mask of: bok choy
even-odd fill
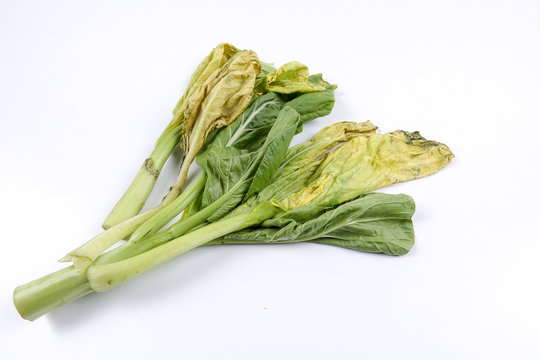
[[[61,261],[72,261],[73,265],[16,288],[13,295],[14,304],[23,318],[33,320],[64,304],[93,292],[107,291],[195,247],[206,245],[245,244],[277,244],[301,242],[324,244],[361,251],[398,255],[408,254],[414,243],[413,216],[415,204],[412,198],[403,194],[391,195],[373,192],[380,188],[434,174],[449,164],[454,155],[446,145],[422,137],[418,132],[396,131],[382,134],[371,122],[338,122],[325,127],[308,141],[288,148],[294,136],[302,131],[304,123],[330,113],[334,105],[335,86],[324,81],[321,74],[310,75],[307,66],[295,60],[277,68],[259,60],[252,50],[240,50],[230,44],[220,44],[200,63],[173,112],[173,118],[156,142],[154,149],[125,193],[102,224],[106,230],[66,255]],[[161,203],[148,211],[140,212],[166,160],[177,145],[182,151],[182,160],[176,181]],[[201,167],[200,175],[185,189],[187,173],[194,160]],[[125,242],[109,251],[111,246],[126,238]]]

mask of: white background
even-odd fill
[[[201,1],[42,1],[2,1],[0,7],[0,219],[1,226],[0,359],[132,358],[237,359],[540,359],[539,176],[540,69],[540,3],[536,1],[333,1],[223,1],[218,4]],[[279,65],[294,59],[306,63],[313,73],[323,72],[326,79],[339,85],[335,109],[330,116],[311,122],[295,142],[306,139],[330,122],[372,120],[384,133],[395,129],[420,130],[425,137],[447,143],[457,156],[450,166],[434,176],[388,188],[386,192],[411,194],[416,201],[416,244],[410,254],[397,258],[311,244],[215,247],[194,250],[110,292],[85,297],[31,323],[20,318],[10,301],[13,288],[61,267],[55,260],[100,231],[100,224],[152,148],[197,63],[218,43],[226,41],[255,50],[261,59]],[[150,201],[157,203],[176,175],[173,163],[169,164]]]

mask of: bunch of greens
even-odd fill
[[[334,104],[334,86],[325,82],[320,74],[310,76],[306,66],[297,62],[288,63],[276,70],[268,64],[259,63],[254,52],[239,50],[226,44],[217,47],[200,65],[174,111],[174,118],[157,142],[155,152],[162,154],[179,143],[185,155],[176,183],[160,205],[137,216],[155,181],[147,177],[148,167],[162,169],[164,161],[147,160],[139,174],[106,221],[112,227],[62,258],[74,265],[16,288],[13,301],[22,317],[32,320],[64,304],[94,291],[106,291],[172,258],[198,246],[217,244],[269,244],[307,241],[371,252],[399,255],[407,253],[415,242],[412,221],[415,205],[410,196],[372,193],[375,189],[433,174],[448,164],[454,155],[444,144],[424,139],[419,134],[402,131],[380,134],[371,122],[358,123],[342,122],[325,127],[309,141],[289,148],[293,136],[301,131],[305,122],[330,113]],[[202,173],[182,193],[188,168],[195,159]],[[128,241],[112,250],[105,250],[131,233]],[[181,217],[170,226],[164,227],[181,213]]]

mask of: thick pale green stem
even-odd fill
[[[70,266],[23,285],[16,288],[13,295],[13,299],[16,309],[23,318],[29,320],[34,320],[43,315],[69,302],[77,299],[94,291],[88,282],[85,274],[81,274],[72,266]]]
[[[182,132],[182,125],[176,128],[171,130],[166,134],[157,142],[153,151],[149,158],[145,160],[138,173],[129,187],[121,198],[116,204],[103,223],[103,228],[107,229],[128,219],[138,214],[144,205],[156,181],[158,176],[166,161],[180,140]]]
[[[118,259],[124,259],[138,254],[152,248],[160,245],[185,234],[197,227],[205,223],[207,219],[217,211],[228,199],[228,194],[226,194],[208,206],[195,213],[190,217],[180,220],[168,228],[158,233],[151,234],[138,238],[133,238],[127,243],[118,248],[113,250],[108,253],[103,255],[103,259],[97,260],[100,261],[112,262],[111,258]],[[232,194],[242,184],[238,183],[230,191]],[[194,186],[203,186],[197,182]],[[189,194],[189,189],[183,193]]]
[[[81,271],[72,266],[70,266],[20,286],[15,289],[13,296],[13,301],[16,308],[20,315],[25,319],[30,320],[34,320],[67,303],[75,300],[94,291],[91,287],[86,276],[86,271]],[[96,259],[95,264],[104,264],[121,260],[137,255],[145,251],[168,241],[170,238],[161,234],[156,234],[148,241],[133,243],[127,243],[104,254]]]
[[[184,210],[203,190],[206,182],[206,175],[203,173],[178,197],[161,209],[137,229],[130,238],[130,241],[137,241],[143,237],[158,231]]]
[[[154,248],[168,242],[185,234],[197,227],[205,223],[208,217],[212,215],[224,202],[226,198],[222,198],[196,213],[186,219],[182,219],[163,231],[145,236],[136,240],[131,239],[125,244],[104,254],[96,260],[96,264],[108,263],[132,257]]]
[[[145,253],[159,249],[158,253],[163,250],[163,245],[168,245],[171,239],[180,238],[187,239],[187,244],[178,244],[178,239],[174,240],[179,248],[171,254],[178,254],[234,231],[239,230],[244,226],[248,213],[236,215],[202,227],[184,236],[188,232],[205,223],[206,219],[217,211],[229,197],[225,195],[210,205],[189,217],[178,222],[165,231],[142,237],[136,241],[129,241],[125,244],[100,256],[101,252],[111,246],[110,240],[99,239],[100,247],[87,246],[91,250],[95,265],[90,267],[99,269],[108,264],[118,264],[136,258],[135,262],[141,260],[140,256],[149,256]],[[91,291],[88,286],[87,274],[83,271],[87,266],[79,266],[79,270],[71,267],[49,275],[17,288],[14,295],[14,301],[22,316],[29,319],[34,319],[50,311]],[[240,184],[236,184],[229,192],[234,193]],[[191,192],[186,189],[185,196],[190,196]],[[115,232],[117,228],[111,228],[109,232]],[[148,213],[138,215],[139,219]],[[87,261],[80,264],[87,265]]]
[[[67,262],[72,261],[77,269],[82,272],[96,259],[105,251],[112,246],[129,235],[159,210],[159,208],[154,208],[127,220],[110,228],[91,239],[76,249],[69,253],[60,260],[62,262]]]
[[[179,255],[219,237],[240,229],[244,226],[250,213],[245,213],[207,225],[141,254],[124,260],[108,264],[91,266],[88,270],[87,277],[93,289],[100,292],[106,291],[119,285],[134,277],[147,271]]]
[[[30,320],[34,320],[67,303],[93,292],[86,276],[86,271],[81,271],[72,266],[70,266],[20,286],[15,289],[13,296],[13,301],[16,308],[20,315],[25,319]],[[140,242],[136,244],[131,243],[127,243],[104,254],[96,259],[95,264],[102,264],[122,260],[131,256],[137,255],[143,252],[167,241],[169,237],[165,237],[159,242],[160,236],[154,236],[152,241],[144,242]]]
[[[210,206],[195,214],[191,217],[176,224],[176,228],[146,236],[136,241],[130,241],[99,256],[94,262],[92,268],[100,269],[107,264],[116,265],[110,271],[115,272],[118,265],[136,258],[135,262],[139,264],[144,263],[143,259],[148,257],[146,253],[158,249],[154,254],[162,254],[172,250],[170,256],[175,256],[183,252],[238,230],[253,223],[246,224],[246,220],[251,212],[242,213],[199,228],[184,236],[174,236],[175,233],[181,234],[203,224],[208,216],[215,211],[215,207]],[[22,317],[29,320],[33,320],[64,304],[74,300],[93,291],[88,281],[87,272],[77,270],[74,266],[69,267],[28,283],[17,288],[14,293],[14,303]],[[264,218],[270,217],[272,213],[265,213]],[[173,241],[177,245],[167,245]],[[163,248],[164,244],[169,247]]]

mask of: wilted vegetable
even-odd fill
[[[270,64],[260,63],[253,52],[239,50],[228,44],[221,44],[199,65],[175,110],[173,119],[158,141],[150,159],[146,161],[133,183],[106,220],[109,229],[67,255],[63,261],[73,261],[74,265],[19,287],[14,291],[14,302],[22,317],[32,320],[66,303],[94,291],[106,291],[172,258],[198,246],[217,244],[268,244],[298,242],[314,242],[363,251],[399,255],[407,253],[415,243],[411,218],[415,208],[414,201],[407,195],[390,195],[370,192],[395,183],[411,180],[435,173],[448,164],[454,155],[444,144],[424,139],[416,132],[397,131],[385,134],[376,133],[376,127],[368,121],[363,123],[343,122],[325,127],[309,141],[288,149],[290,142],[306,121],[329,114],[334,104],[334,86],[324,81],[321,75],[309,75],[307,67],[299,62],[288,63],[276,70]],[[156,175],[178,142],[185,154],[176,183],[160,205],[152,210],[137,215],[154,183]],[[202,172],[182,194],[188,168],[195,158]],[[131,233],[129,241],[105,253],[109,247]],[[181,213],[181,218],[165,229],[160,229]]]

